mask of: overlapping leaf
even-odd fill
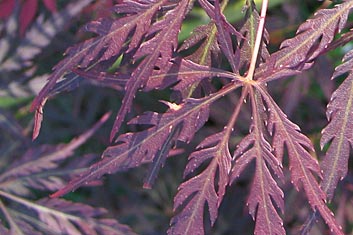
[[[198,146],[198,150],[189,156],[189,160],[184,173],[184,177],[195,170],[202,164],[208,160],[211,160],[208,166],[199,174],[185,182],[179,186],[179,191],[174,200],[174,210],[186,204],[179,213],[171,219],[171,226],[168,231],[168,234],[172,235],[187,234],[204,235],[204,214],[205,204],[207,203],[210,215],[211,225],[214,224],[218,214],[218,209],[225,193],[225,188],[228,183],[228,176],[231,166],[231,156],[228,147],[228,141],[225,131],[212,135],[207,138]],[[218,174],[218,182],[216,182],[216,174]],[[217,191],[215,185],[217,183]]]
[[[353,97],[353,75],[352,71],[353,67],[353,52],[351,49],[344,57],[344,63],[336,68],[333,78],[335,78],[348,72],[348,76],[333,94],[332,93],[331,99],[327,107],[327,118],[329,121],[328,125],[322,130],[321,147],[322,149],[326,144],[331,143],[322,162],[323,176],[323,180],[321,184],[322,189],[327,193],[328,200],[331,200],[338,182],[346,176],[348,169],[348,160],[350,152],[350,149],[353,145]]]
[[[245,5],[247,10],[246,12],[245,19],[246,19],[239,32],[243,35],[243,39],[239,41],[241,45],[240,47],[240,51],[239,66],[241,70],[248,67],[250,62],[249,59],[254,51],[254,47],[256,34],[256,31],[258,27],[258,23],[260,19],[259,13],[257,11],[254,1],[247,0]],[[266,47],[266,43],[268,42],[269,38],[268,32],[264,29],[264,33],[262,45],[260,53],[259,62],[263,62],[269,57],[269,53]]]
[[[208,118],[208,114],[209,104],[207,104],[208,99],[199,99],[201,100],[190,99],[180,105],[169,103],[170,108],[166,113],[162,114],[152,112],[148,112],[130,121],[129,124],[143,125],[152,126],[149,128],[139,132],[132,132],[120,135],[117,139],[117,145],[107,148],[102,156],[104,158],[99,162],[93,165],[79,177],[70,182],[68,185],[53,195],[54,197],[62,195],[75,189],[86,183],[99,178],[103,175],[125,170],[141,165],[141,164],[154,161],[155,164],[162,166],[165,159],[168,155],[169,149],[162,149],[171,141],[173,142],[177,140],[185,142],[189,142],[192,138],[195,132],[204,125]],[[155,176],[151,172],[149,177],[154,178]],[[156,174],[159,171],[151,167]],[[158,157],[162,161],[155,161]]]
[[[96,38],[90,39],[82,43],[68,49],[66,53],[67,57],[54,67],[54,71],[49,80],[49,81],[34,101],[32,107],[36,108],[40,103],[48,94],[57,81],[59,79],[67,72],[76,67],[85,68],[91,65],[92,61],[96,62],[110,59],[112,57],[120,54],[126,40],[132,30],[135,30],[131,40],[129,48],[133,49],[147,32],[152,20],[152,18],[164,2],[165,1],[145,1],[141,2],[125,1],[116,8],[116,13],[127,14],[129,15],[115,20],[104,18],[87,24],[85,28],[88,31],[98,34]]]
[[[145,57],[132,74],[132,75],[125,87],[126,93],[122,101],[122,104],[118,113],[111,132],[110,138],[111,142],[114,138],[131,107],[136,92],[143,87],[144,87],[152,73],[157,61],[161,67],[166,66],[172,57],[173,52],[177,49],[178,43],[178,36],[181,26],[183,20],[187,11],[189,3],[189,0],[181,0],[175,8],[169,11],[162,20],[154,23],[149,30],[147,36],[152,37],[151,39],[144,42],[141,45],[134,56],[135,60]],[[134,42],[134,38],[132,38],[132,43]]]
[[[122,171],[139,166],[144,163],[149,163],[155,160],[156,155],[160,159],[165,159],[168,153],[166,149],[162,150],[169,141],[175,141],[190,142],[193,136],[204,124],[207,121],[209,113],[209,107],[213,102],[239,87],[241,83],[234,83],[224,87],[219,91],[206,97],[198,99],[186,99],[183,103],[179,104],[164,102],[169,106],[169,110],[163,114],[152,112],[148,112],[131,120],[128,124],[135,125],[141,125],[147,129],[137,132],[131,132],[120,135],[117,139],[117,145],[112,146],[107,148],[102,155],[102,160],[91,166],[90,168],[57,192],[51,197],[58,197],[76,189],[81,186],[99,178],[105,174],[111,174],[118,171]],[[159,162],[157,160],[157,164],[164,165]],[[161,152],[163,156],[160,156]]]
[[[40,199],[37,203],[48,208],[49,213],[44,210],[37,210],[38,216],[41,221],[48,225],[51,231],[54,231],[58,233],[66,232],[68,234],[110,234],[123,235],[134,234],[128,227],[120,224],[115,219],[102,218],[98,218],[107,213],[105,209],[91,207],[87,205],[79,203],[74,203],[60,199]],[[57,214],[64,215],[59,219]]]
[[[211,22],[206,25],[202,25],[195,28],[189,38],[185,40],[179,49],[179,51],[187,50],[192,47],[197,46],[197,44],[201,42],[197,49],[190,55],[185,58],[202,65],[206,65],[210,66],[213,64],[219,63],[221,56],[221,51],[219,45],[215,39],[216,28],[213,22]]]
[[[219,43],[223,53],[226,57],[234,73],[239,73],[239,56],[237,55],[238,49],[236,46],[234,49],[232,36],[239,37],[239,39],[242,35],[227,21],[225,17],[222,13],[221,11],[221,7],[218,0],[215,1],[214,9],[212,13],[214,12],[214,20],[217,27],[217,39]]]
[[[18,195],[29,195],[29,188],[33,188],[45,190],[56,190],[62,187],[64,184],[63,180],[51,170],[58,168],[60,162],[73,155],[73,151],[85,142],[86,142],[88,138],[92,136],[95,131],[108,119],[109,114],[106,114],[90,129],[67,144],[59,145],[55,147],[51,146],[42,146],[37,148],[29,149],[19,161],[15,161],[7,166],[6,171],[0,175],[0,189],[8,192],[15,193]]]
[[[172,88],[174,90],[182,92],[182,91],[186,90],[192,86],[199,84],[204,78],[221,77],[226,78],[230,80],[236,80],[237,76],[234,74],[224,70],[201,65],[193,62],[189,60],[181,59],[176,59],[176,60],[169,62],[167,66],[159,68],[158,70],[154,70],[152,75],[148,81],[144,90],[148,91],[154,89],[164,89],[175,84]]]
[[[234,182],[250,163],[255,161],[255,173],[248,201],[249,212],[256,221],[255,234],[286,234],[280,214],[284,209],[283,193],[273,176],[283,180],[282,166],[283,156],[287,151],[292,182],[297,191],[302,187],[313,210],[318,210],[334,234],[343,234],[332,213],[325,204],[326,190],[330,199],[338,181],[346,175],[349,148],[353,143],[353,135],[349,134],[353,100],[353,79],[351,71],[353,52],[348,53],[345,59],[349,61],[337,68],[336,76],[349,72],[349,76],[334,94],[328,108],[327,116],[330,122],[322,134],[321,146],[331,143],[324,162],[324,173],[323,190],[315,178],[321,176],[318,163],[310,154],[314,149],[309,139],[301,133],[298,127],[290,121],[272,99],[262,84],[286,76],[295,74],[310,67],[317,56],[326,51],[336,34],[344,27],[353,2],[347,0],[331,9],[319,10],[315,16],[300,26],[295,37],[283,42],[280,49],[269,57],[266,47],[268,36],[265,32],[256,65],[260,64],[255,75],[255,80],[238,79],[239,70],[244,73],[254,52],[254,45],[259,16],[255,10],[254,1],[246,1],[247,15],[239,34],[223,15],[222,11],[227,1],[211,3],[205,0],[198,0],[212,21],[208,25],[198,27],[190,38],[184,42],[180,50],[193,53],[185,59],[175,56],[181,24],[194,1],[184,0],[174,2],[166,0],[146,0],[136,1],[124,0],[114,8],[120,18],[115,20],[107,19],[98,20],[87,25],[88,30],[97,34],[96,38],[84,42],[68,50],[68,57],[58,64],[48,83],[32,106],[37,109],[36,135],[39,129],[42,108],[46,100],[58,87],[58,80],[71,71],[95,81],[100,81],[124,87],[125,95],[110,136],[116,142],[103,153],[102,159],[51,197],[57,197],[108,174],[129,169],[145,163],[151,163],[144,187],[150,188],[173,147],[177,141],[189,142],[206,121],[208,117],[209,107],[212,102],[234,90],[241,84],[250,95],[253,118],[249,134],[241,140],[234,154],[234,166],[232,167],[228,144],[228,137],[225,133],[229,126],[221,132],[206,138],[190,156],[185,176],[205,165],[204,170],[180,185],[173,210],[179,211],[172,219],[168,234],[204,234],[204,208],[208,208],[211,225],[215,223],[231,170],[230,182]],[[114,139],[132,106],[135,95],[140,90],[163,89],[170,86],[183,94],[177,103],[166,103],[170,108],[164,113],[147,112],[131,120],[127,125],[135,125],[139,131],[126,133]],[[118,56],[129,61],[127,77],[115,77],[111,83],[107,73],[95,72],[99,63],[115,60]],[[224,77],[233,81],[218,91],[210,89],[214,93],[197,99],[190,99],[199,83],[213,77]],[[56,217],[50,215],[41,218],[58,231],[64,227],[66,232],[78,233],[85,225],[67,220],[57,221]],[[234,73],[211,67],[214,55],[219,56],[224,53]],[[5,198],[16,200],[4,192],[0,192]],[[43,204],[48,207],[57,208],[48,201]],[[32,225],[27,221],[22,225],[30,229]],[[65,202],[51,201],[59,204],[65,208]],[[91,233],[100,233],[92,227]],[[9,220],[10,228],[13,223]],[[76,225],[71,229],[70,224]]]
[[[42,199],[35,202],[0,191],[0,196],[19,204],[16,209],[7,208],[6,212],[2,206],[1,211],[6,213],[6,219],[9,224],[11,234],[36,234],[40,235],[53,234],[63,234],[84,235],[88,234],[93,235],[107,234],[112,235],[131,235],[135,234],[131,229],[126,226],[119,223],[115,219],[103,218],[107,213],[107,211],[101,208],[96,208],[80,203],[75,203],[60,199]]]
[[[313,18],[308,20],[300,26],[295,37],[284,41],[281,45],[280,50],[272,54],[266,62],[260,66],[256,74],[256,78],[264,82],[270,81],[285,76],[296,74],[300,70],[306,69],[310,67],[313,61],[331,42],[338,31],[342,30],[344,27],[350,10],[353,6],[353,1],[344,1],[343,3],[337,5],[331,9],[324,9],[317,11]]]
[[[280,161],[273,155],[271,146],[265,138],[264,127],[264,114],[261,99],[257,96],[259,94],[251,93],[251,98],[253,117],[253,122],[250,130],[250,134],[243,138],[234,154],[235,162],[231,174],[231,182],[235,181],[249,164],[251,162],[255,159],[255,174],[249,197],[247,203],[249,207],[249,211],[256,223],[254,233],[260,235],[264,234],[275,235],[285,234],[282,220],[277,211],[275,205],[284,213],[284,194],[277,184],[270,172],[270,168],[278,177],[283,178],[283,175]]]
[[[119,91],[123,90],[129,78],[129,74],[116,73],[102,72],[103,71],[107,71],[98,66],[95,66],[95,67],[88,71],[87,71],[80,69],[74,69],[73,72],[81,77],[82,77],[87,80],[90,84],[97,86],[112,88]],[[78,79],[76,77],[72,79]]]
[[[90,39],[86,41],[68,49],[66,58],[64,59],[54,67],[54,71],[50,77],[48,82],[33,102],[32,105],[32,110],[37,110],[37,113],[39,113],[52,89],[60,78],[66,73],[76,67],[85,68],[95,63],[105,60],[107,60],[122,53],[122,49],[126,40],[132,31],[133,33],[129,47],[124,49],[125,51],[128,49],[132,50],[137,46],[148,31],[153,17],[166,0],[161,0],[159,1],[143,1],[139,2],[131,1],[126,1],[122,3],[116,8],[116,12],[122,14],[126,14],[126,16],[115,20],[104,18],[90,23],[86,26],[86,30],[98,34],[96,38]]]
[[[202,25],[195,28],[192,33],[190,37],[184,41],[179,50],[180,51],[187,51],[188,49],[197,47],[195,51],[190,55],[186,56],[185,59],[189,60],[198,64],[201,66],[206,66],[210,67],[221,63],[221,50],[218,42],[216,39],[216,33],[217,31],[216,26],[212,20],[211,22],[206,25]],[[199,84],[199,82],[194,82],[194,84],[183,87],[180,91],[182,96],[187,98],[191,96],[195,91]],[[207,80],[203,80],[203,84],[207,84]],[[183,81],[189,81],[187,80],[180,80]]]
[[[277,158],[282,161],[285,145],[287,150],[289,159],[289,168],[291,172],[291,181],[298,191],[300,185],[302,185],[311,206],[314,211],[318,210],[334,234],[343,234],[332,213],[325,203],[326,199],[326,194],[320,187],[313,174],[317,174],[320,175],[320,169],[317,160],[311,156],[309,151],[314,151],[313,145],[307,137],[301,133],[299,127],[290,121],[280,109],[265,90],[264,88],[261,88],[262,95],[268,107],[269,116],[267,128],[270,134],[273,135],[273,140],[272,147]]]

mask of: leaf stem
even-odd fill
[[[243,102],[244,99],[245,101],[247,94],[248,96],[248,86],[244,86],[243,89],[237,105],[233,112],[233,113],[226,127],[227,128],[225,134],[225,138],[223,139],[227,139],[228,142],[230,135],[233,130],[235,124],[241,109]]]
[[[263,35],[265,21],[267,9],[268,7],[268,0],[263,0],[262,2],[261,13],[259,22],[257,32],[254,49],[252,56],[251,61],[247,75],[245,79],[248,80],[252,80],[254,74],[256,63],[258,56]]]

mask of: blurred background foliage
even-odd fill
[[[79,28],[90,20],[109,14],[105,7],[110,6],[113,1],[57,1],[56,2],[58,18],[40,2],[34,18],[23,35],[18,34],[21,22],[17,18],[21,7],[18,0],[14,12],[0,19],[0,166],[21,156],[30,148],[47,144],[55,145],[68,142],[89,128],[107,111],[117,112],[122,98],[121,92],[79,79],[69,87],[68,92],[64,92],[51,99],[45,107],[43,126],[38,139],[32,142],[33,114],[29,112],[31,101],[44,84],[54,65],[63,58],[63,53],[67,47],[87,37]],[[121,222],[130,225],[138,234],[151,235],[165,234],[170,219],[173,213],[173,198],[182,179],[187,153],[215,129],[223,128],[227,107],[236,101],[236,96],[225,98],[212,108],[210,120],[189,146],[185,146],[184,153],[168,160],[152,190],[141,189],[145,169],[134,169],[122,174],[106,176],[99,186],[83,188],[67,195],[68,199],[106,208],[110,214]],[[330,96],[339,81],[330,81],[330,76],[346,51],[352,47],[353,43],[348,43],[345,47],[333,51],[318,60],[313,68],[295,77],[269,84],[272,93],[290,119],[299,125],[304,133],[310,136],[320,154],[319,144],[320,130],[326,125],[325,108]],[[270,38],[269,50],[276,51],[283,40],[294,35],[297,27],[314,13],[318,9],[330,6],[332,1],[280,0],[271,0],[266,25]],[[207,235],[253,234],[253,223],[245,205],[252,174],[250,170],[248,175],[243,175],[237,184],[229,188],[223,203],[215,227],[208,228]],[[286,195],[286,212],[284,219],[288,234],[296,234],[310,209],[303,198],[287,183],[281,185]],[[341,224],[345,225],[347,232],[351,231],[353,225],[352,176],[350,172],[348,176],[342,183],[337,198],[341,199],[332,203]],[[76,160],[88,153],[100,154],[109,144],[109,134],[114,118],[110,118],[86,143],[75,151]],[[151,107],[154,111],[159,99],[168,99],[169,92],[139,93],[131,117]],[[209,19],[206,13],[196,6],[189,14],[183,25],[179,39],[181,41],[187,38],[196,26],[208,23]],[[244,15],[244,1],[231,0],[224,12],[228,20],[235,26],[239,26]],[[325,227],[320,221],[312,231],[312,235],[321,234]],[[46,196],[50,192],[36,192],[41,196]],[[245,134],[248,130],[239,128],[239,132]],[[260,6],[262,1],[256,0],[256,4]],[[38,34],[38,31],[51,33]]]

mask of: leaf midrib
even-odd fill
[[[339,11],[338,11],[323,24],[317,30],[313,30],[313,33],[308,36],[303,42],[299,43],[299,45],[295,47],[289,52],[285,55],[280,58],[276,61],[276,65],[281,65],[284,61],[289,60],[290,62],[290,57],[291,57],[299,50],[308,43],[314,39],[317,38],[325,32],[325,28],[329,27],[329,25],[333,23],[337,18],[339,18],[342,13],[349,10],[349,9],[353,7],[353,1],[350,2],[346,2],[347,4],[348,5],[341,7],[343,8]],[[344,3],[341,5],[340,6],[344,5]]]
[[[114,164],[114,162],[119,160],[119,158],[129,154],[131,152],[135,151],[150,140],[159,134],[164,131],[171,126],[174,126],[181,121],[187,117],[187,116],[203,107],[205,107],[232,91],[238,88],[241,85],[237,83],[226,87],[218,93],[214,95],[210,95],[208,99],[181,115],[170,121],[158,129],[147,137],[142,141],[117,156],[115,156],[112,160],[107,162],[101,166],[98,170],[90,172],[86,176],[81,178],[79,181],[75,182],[73,187],[69,187],[70,191],[76,189],[87,181],[92,177],[100,172],[106,172],[109,167]]]
[[[327,193],[329,188],[330,188],[333,181],[334,176],[341,154],[343,150],[342,146],[345,141],[345,135],[348,122],[353,103],[353,79],[349,79],[351,80],[350,85],[349,97],[347,103],[346,109],[345,109],[343,121],[341,127],[339,134],[337,148],[335,152],[334,158],[333,165],[330,169],[331,170],[326,184],[323,190]],[[353,76],[351,73],[350,76]]]

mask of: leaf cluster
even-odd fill
[[[223,128],[213,128],[188,155],[186,165],[183,171],[184,182],[180,184],[174,199],[173,213],[167,235],[190,234],[205,234],[208,226],[214,227],[228,190],[237,186],[244,175],[251,177],[246,204],[250,215],[255,222],[253,234],[286,234],[285,216],[289,213],[286,209],[287,192],[292,188],[303,195],[310,210],[300,229],[302,234],[309,234],[316,218],[321,217],[332,234],[344,234],[344,229],[328,205],[334,198],[337,186],[348,174],[348,161],[353,138],[351,131],[353,123],[353,102],[352,49],[346,52],[341,63],[332,74],[332,80],[339,77],[344,80],[332,94],[326,94],[330,97],[326,111],[327,120],[322,129],[320,143],[321,151],[316,149],[311,137],[305,134],[295,122],[287,116],[274,95],[272,88],[291,77],[302,80],[326,54],[351,42],[349,13],[353,7],[353,0],[341,1],[335,5],[326,1],[309,19],[300,23],[293,37],[282,41],[276,50],[269,52],[270,35],[266,23],[269,1],[263,0],[259,12],[254,1],[246,0],[243,6],[243,20],[235,26],[229,21],[224,12],[232,3],[227,1],[189,0],[172,1],[166,0],[123,0],[113,5],[111,14],[87,23],[82,29],[94,35],[68,48],[63,59],[54,66],[46,84],[35,98],[30,109],[35,112],[33,139],[39,136],[46,101],[63,91],[75,89],[76,82],[87,81],[91,84],[111,88],[123,96],[110,133],[110,145],[103,152],[100,159],[83,171],[73,176],[65,186],[55,177],[56,184],[46,180],[38,181],[34,179],[21,181],[19,187],[12,188],[10,183],[0,190],[0,195],[35,210],[42,222],[44,213],[39,206],[30,206],[29,202],[11,194],[29,193],[27,187],[56,191],[48,199],[37,202],[55,211],[58,207],[64,213],[71,208],[100,221],[88,224],[69,216],[53,227],[69,233],[97,234],[110,234],[109,228],[117,234],[131,232],[127,227],[94,218],[101,214],[90,207],[82,205],[74,206],[57,198],[86,185],[101,179],[103,175],[129,170],[148,164],[143,186],[147,189],[152,188],[161,169],[175,153],[187,145],[191,145],[220,109],[217,105],[228,96],[233,100],[223,111],[226,115],[220,118]],[[35,155],[47,155],[45,148],[30,154],[30,161],[14,162],[0,177],[5,181],[19,176],[18,166],[24,177],[57,168],[56,162],[68,157],[65,151],[42,158],[37,165]],[[151,92],[167,94],[158,102],[164,107],[160,110],[150,109],[139,112],[136,96]],[[196,27],[185,40],[178,40],[185,19],[200,11],[207,21]],[[6,229],[16,231],[16,224],[4,209],[4,214],[9,224]],[[54,215],[50,214],[43,223],[53,225]],[[77,138],[65,146],[76,145]],[[324,155],[320,163],[315,156]],[[33,225],[25,225],[34,231]]]

